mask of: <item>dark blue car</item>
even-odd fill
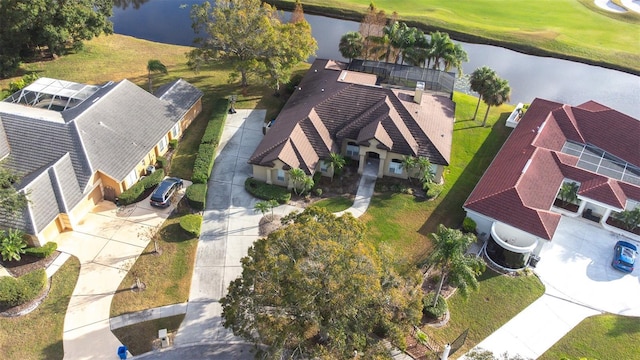
[[[612,263],[612,265],[614,268],[624,272],[631,273],[634,269],[634,265],[637,254],[637,248],[635,245],[625,241],[618,241],[614,248],[614,257]]]
[[[183,185],[183,181],[178,178],[167,178],[160,183],[153,193],[150,198],[150,205],[157,207],[167,207],[171,205],[171,198],[177,190],[181,189]]]

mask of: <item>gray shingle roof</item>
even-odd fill
[[[0,160],[5,158],[5,157],[9,155],[10,149],[9,143],[5,133],[3,123],[2,125],[2,120],[0,117]]]
[[[109,86],[109,91],[100,96],[87,99],[93,103],[74,119],[90,162],[94,170],[99,170],[119,181],[124,180],[129,172],[148,154],[163,136],[168,133],[180,118],[175,116],[175,108],[166,102],[160,100],[126,79],[116,84]]]
[[[177,115],[181,117],[203,96],[203,93],[196,87],[182,79],[178,79],[159,88],[155,91],[155,96],[162,100],[166,101],[172,105],[177,109]]]

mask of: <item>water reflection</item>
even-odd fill
[[[532,56],[493,46],[462,43],[469,56],[470,61],[464,64],[463,69],[466,74],[483,65],[489,66],[497,72],[499,76],[508,80],[512,90],[511,103],[521,102],[528,103],[538,97],[569,104],[576,105],[593,100],[640,119],[640,77],[621,72],[564,60]],[[189,15],[191,6],[203,2],[191,0],[121,0],[116,2],[124,7],[114,7],[114,32],[154,41],[182,45],[192,45],[194,36]],[[340,37],[348,31],[357,31],[359,26],[357,22],[308,15],[304,15],[312,28],[312,32],[318,43],[317,57],[346,60],[339,55],[338,46]],[[289,18],[289,13],[282,13],[285,19]]]

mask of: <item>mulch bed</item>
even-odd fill
[[[59,251],[55,251],[52,255],[46,258],[41,258],[29,255],[22,255],[20,260],[16,261],[4,261],[0,260],[0,264],[14,277],[19,277],[35,270],[48,267],[57,257],[60,253]]]
[[[575,204],[569,203],[565,204],[562,200],[558,199],[556,199],[555,198],[553,206],[558,207],[566,210],[572,212],[577,213],[579,206]]]
[[[618,228],[628,232],[636,235],[640,235],[640,227],[638,227],[632,231],[628,230],[623,222],[614,218],[611,215],[606,221],[607,224]]]

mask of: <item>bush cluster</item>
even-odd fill
[[[193,236],[198,237],[200,234],[201,225],[202,221],[202,217],[197,214],[190,214],[180,217],[180,224],[181,228],[189,234]]]
[[[169,149],[172,150],[176,149],[178,144],[178,139],[171,139],[169,142]]]
[[[130,188],[120,194],[119,199],[119,203],[123,205],[128,205],[140,200],[139,197],[148,189],[152,188],[156,186],[162,181],[165,176],[164,169],[158,169],[150,175],[145,177],[139,181]]]
[[[428,294],[423,297],[423,314],[431,318],[438,319],[445,315],[448,310],[448,305],[445,298],[440,295],[439,296],[435,307],[432,306],[435,294],[434,292]]]
[[[474,220],[468,217],[466,217],[463,221],[462,228],[464,232],[468,233],[472,233],[476,231],[477,224],[476,223]]]
[[[287,189],[279,186],[267,184],[250,177],[245,180],[245,188],[249,193],[258,198],[265,200],[275,200],[279,202],[277,203],[283,204],[287,203],[291,198],[291,192]]]
[[[223,128],[220,124],[226,120],[228,99],[220,99],[215,102],[212,118],[209,121],[201,140],[194,164],[192,179],[192,183],[206,184],[210,176],[214,163],[215,153]]]
[[[57,249],[57,243],[53,242],[49,242],[44,245],[45,246],[37,247],[30,247],[25,249],[25,254],[30,255],[41,258],[46,258],[52,255]]]
[[[167,163],[167,159],[164,157],[160,156],[156,158],[156,168],[158,169],[162,169],[166,168]]]
[[[207,185],[205,184],[193,184],[186,189],[185,195],[191,208],[198,211],[204,210],[205,206],[206,199]]]
[[[10,276],[2,277],[0,279],[0,308],[4,309],[20,305],[32,300],[38,296],[47,284],[47,276],[44,269],[38,269],[18,278],[14,278]]]
[[[435,199],[439,196],[443,189],[443,185],[439,184],[431,183],[432,184],[428,184],[428,188],[426,194],[427,198],[431,199]]]

